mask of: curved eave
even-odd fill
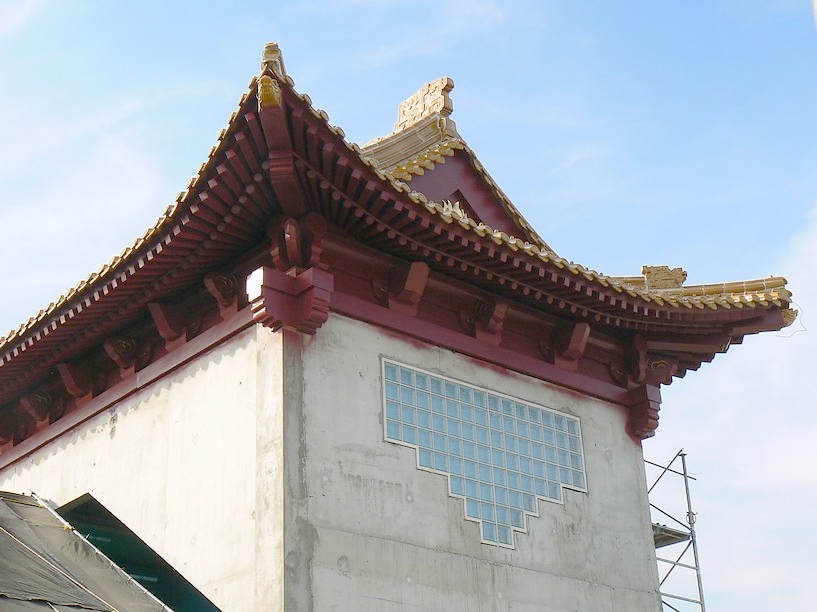
[[[255,96],[244,96],[207,160],[186,190],[150,230],[119,256],[0,341],[0,399],[10,386],[18,388],[66,358],[81,352],[141,313],[148,302],[161,300],[182,293],[208,272],[230,262],[264,237],[267,219],[273,214],[271,204],[275,199],[261,161],[261,151],[245,118],[255,103]]]
[[[149,232],[122,255],[0,342],[0,398],[11,385],[18,389],[60,361],[78,353],[144,310],[146,303],[173,296],[194,286],[205,273],[232,263],[265,242],[267,223],[284,212],[269,177],[269,129],[285,140],[298,185],[309,209],[318,211],[342,231],[368,245],[406,260],[425,260],[439,272],[543,312],[590,323],[604,328],[638,333],[712,335],[727,332],[738,335],[782,327],[790,296],[782,281],[771,290],[701,296],[663,294],[607,277],[556,256],[548,248],[495,231],[462,215],[459,211],[427,200],[367,161],[358,146],[345,142],[342,130],[329,125],[326,114],[313,108],[308,96],[295,92],[290,79],[280,79],[269,70],[265,74],[280,81],[283,109],[279,123],[262,127],[257,106],[255,79],[196,177],[171,210]]]

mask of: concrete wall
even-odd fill
[[[333,315],[314,337],[287,342],[287,368],[303,368],[303,388],[289,390],[286,401],[288,436],[287,461],[288,502],[287,515],[287,610],[528,610],[627,611],[660,609],[641,448],[626,435],[623,410],[444,350],[412,341],[353,320]],[[462,500],[448,496],[447,477],[416,469],[415,450],[383,441],[382,356],[580,417],[589,493],[566,491],[564,505],[539,501],[539,517],[528,518],[528,534],[517,534],[515,550],[480,543],[479,524],[465,520]]]
[[[0,473],[0,490],[24,492],[31,490],[61,506],[88,491],[127,525],[223,610],[264,609],[256,606],[256,588],[261,601],[275,601],[282,550],[280,529],[270,531],[270,524],[257,521],[258,514],[281,513],[280,469],[269,465],[270,450],[281,445],[280,409],[281,367],[281,337],[259,327],[248,330],[124,400]]]
[[[623,410],[530,379],[333,314],[314,337],[253,327],[133,395],[0,473],[0,490],[33,491],[61,505],[89,491],[223,610],[516,610],[637,611],[659,609],[656,568],[649,523],[641,450],[625,433]],[[580,417],[589,493],[566,491],[564,505],[539,501],[539,518],[528,518],[528,533],[515,535],[515,550],[481,544],[478,524],[465,520],[462,500],[449,497],[446,477],[416,469],[415,450],[384,441],[381,356]]]

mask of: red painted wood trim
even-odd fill
[[[630,405],[631,397],[628,390],[611,383],[607,383],[590,377],[565,371],[545,361],[526,356],[510,350],[488,344],[454,330],[408,316],[346,294],[335,292],[332,297],[332,310],[341,314],[409,335],[434,345],[450,349],[554,384],[585,393],[597,398],[626,406]]]

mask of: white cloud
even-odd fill
[[[22,27],[46,4],[46,0],[0,0],[0,36],[10,33]]]

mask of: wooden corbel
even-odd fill
[[[152,352],[152,346],[148,343],[139,343],[132,337],[127,336],[125,337],[113,337],[106,339],[103,343],[103,347],[107,356],[120,368],[120,374],[124,377],[134,373],[143,368],[149,363]]]
[[[502,335],[504,328],[504,324],[508,309],[508,303],[489,300],[480,300],[474,303],[470,311],[464,311],[460,313],[460,323],[467,332],[479,340],[498,347],[502,341]]]
[[[36,431],[36,422],[34,417],[19,406],[13,406],[8,406],[0,407],[0,449],[5,450],[3,447],[10,446],[23,440]]]
[[[272,257],[274,265],[277,270],[291,274],[298,274],[309,268],[319,264],[323,249],[322,240],[327,231],[328,226],[326,220],[316,213],[310,213],[299,219],[292,217],[279,219],[270,224],[268,231],[271,241],[270,253]]]
[[[238,311],[241,306],[241,302],[247,299],[240,300],[241,289],[239,285],[238,279],[235,275],[220,273],[213,273],[205,276],[203,280],[206,289],[215,300],[218,306],[220,315],[222,319],[227,319]]]
[[[103,371],[93,371],[86,366],[74,363],[61,362],[55,366],[65,389],[75,400],[78,405],[86,402],[104,390],[106,379]]]
[[[201,325],[201,316],[196,313],[189,313],[178,305],[152,302],[148,304],[148,309],[155,326],[160,335],[164,340],[166,350],[169,352],[185,343],[199,332]]]
[[[389,274],[389,282],[386,294],[388,308],[394,311],[411,316],[416,316],[418,307],[426,287],[430,273],[430,267],[424,262],[412,262],[407,265],[402,265],[392,268]]]
[[[563,325],[553,330],[540,341],[540,349],[546,360],[567,371],[574,372],[578,370],[579,361],[584,354],[590,335],[591,329],[589,324],[585,322],[569,325]]]
[[[310,268],[294,276],[267,266],[263,268],[263,280],[261,293],[264,307],[256,314],[256,320],[276,331],[284,327],[312,335],[316,333],[317,329],[327,320],[330,308],[331,296],[334,290],[334,277],[330,272],[316,268]]]
[[[654,436],[658,425],[661,400],[660,390],[658,386],[650,385],[643,385],[629,391],[629,417],[627,427],[629,433],[635,437],[642,440]]]
[[[65,403],[61,397],[57,397],[53,393],[43,392],[38,392],[22,397],[19,402],[21,410],[31,416],[35,422],[35,428],[39,430],[58,419],[62,416],[65,410]]]

